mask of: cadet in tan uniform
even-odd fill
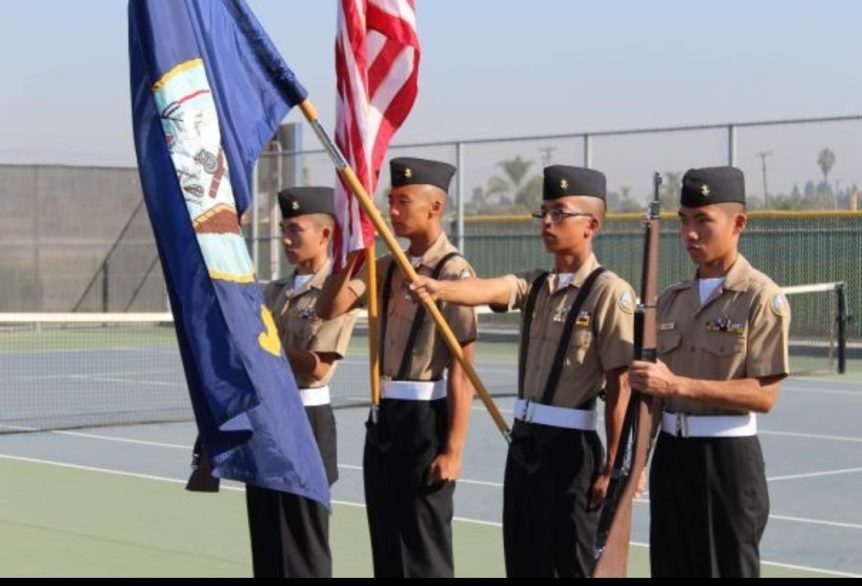
[[[369,419],[363,463],[365,490],[375,577],[453,577],[452,529],[454,485],[460,471],[473,390],[458,361],[452,357],[432,321],[407,288],[407,282],[390,255],[377,259],[377,271],[380,281],[380,355],[382,379],[382,398],[377,420]],[[389,198],[389,214],[395,234],[410,241],[407,253],[418,273],[446,280],[472,277],[474,271],[447,239],[441,224],[454,167],[445,163],[413,158],[401,158],[390,161],[392,188]],[[441,311],[469,360],[478,331],[474,310],[443,303]],[[333,279],[331,316],[356,307],[366,292],[363,278],[348,282],[349,270]]]
[[[417,293],[447,302],[474,306],[488,303],[496,309],[521,309],[522,315],[518,394],[512,443],[507,460],[504,487],[503,532],[508,577],[586,577],[591,573],[599,506],[604,496],[629,395],[625,372],[633,356],[633,316],[636,298],[629,284],[600,266],[592,250],[592,242],[605,219],[605,176],[598,171],[559,165],[545,168],[542,210],[532,215],[542,224],[542,241],[555,260],[554,271],[534,270],[498,278],[444,282],[422,279],[413,286]],[[604,389],[608,455],[604,457],[599,435],[596,400]]]
[[[789,307],[777,284],[751,266],[738,251],[739,239],[747,224],[743,172],[731,167],[692,169],[684,175],[679,214],[679,237],[697,268],[696,278],[673,286],[661,295],[658,303],[659,363],[634,362],[629,375],[632,386],[661,399],[657,406],[662,409],[661,430],[651,468],[651,574],[656,577],[754,577],[760,575],[759,543],[767,522],[769,504],[763,458],[758,438],[755,412],[769,412],[778,397],[779,383],[789,372],[788,353]]]
[[[328,248],[334,227],[333,189],[324,187],[298,187],[285,190],[278,194],[282,217],[281,227],[284,249],[289,262],[297,267],[290,277],[272,282],[264,292],[266,306],[271,310],[323,460],[330,484],[337,479],[336,431],[328,384],[334,374],[337,363],[345,354],[354,325],[355,311],[331,320],[322,320],[316,313],[316,304],[324,283],[331,270]],[[246,495],[255,577],[332,577],[332,565],[329,544],[329,512],[317,502],[300,496],[247,485]]]

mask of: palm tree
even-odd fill
[[[836,161],[836,156],[829,148],[825,148],[819,153],[817,161],[819,167],[820,167],[824,177],[822,188],[823,195],[828,197],[828,196],[832,191],[833,207],[837,209],[837,193],[833,192],[828,182],[828,176]]]
[[[490,196],[496,195],[500,197],[500,203],[504,205],[513,203],[527,209],[535,209],[541,204],[542,184],[542,176],[533,176],[528,178],[529,169],[533,166],[533,161],[522,159],[519,154],[513,159],[501,161],[497,165],[503,169],[505,176],[493,176],[489,179],[485,195]]]
[[[828,176],[836,161],[836,156],[829,148],[825,148],[819,153],[817,161],[818,166],[820,167],[824,177],[824,183],[828,183]]]

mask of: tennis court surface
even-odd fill
[[[183,490],[195,435],[172,329],[164,324],[110,327],[13,328],[0,335],[1,403],[0,432],[0,524],[1,576],[249,576],[251,569],[242,487],[228,484],[219,495],[190,494]],[[854,506],[862,474],[862,440],[857,419],[862,405],[862,360],[850,359],[846,375],[822,374],[792,377],[785,382],[776,410],[759,421],[770,487],[771,517],[762,545],[763,573],[768,576],[862,576],[862,508]],[[456,492],[456,571],[458,576],[499,576],[503,574],[501,516],[505,443],[477,400],[474,409],[462,479]],[[361,462],[367,386],[363,338],[356,339],[333,384],[338,419],[340,479],[333,491],[332,536],[335,572],[339,576],[369,576],[371,567],[363,498]],[[515,341],[490,340],[479,345],[478,369],[506,417],[510,420],[515,374]],[[647,576],[648,493],[636,503],[630,576]],[[801,355],[793,360],[808,370],[822,370],[823,357]]]

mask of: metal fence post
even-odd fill
[[[466,195],[464,175],[464,162],[465,146],[460,142],[456,142],[456,149],[457,181],[457,215],[456,219],[457,233],[457,247],[461,254],[466,254],[465,247],[465,226],[464,222],[465,210],[465,199]]]
[[[727,164],[730,166],[736,166],[737,146],[737,129],[735,125],[731,124],[727,126],[728,136],[728,148],[727,157],[728,155]]]
[[[40,193],[41,189],[39,177],[40,171],[38,167],[34,171],[34,181],[33,185],[34,189],[34,210],[33,214],[34,236],[33,246],[34,274],[34,289],[36,300],[36,306],[33,310],[40,311],[45,311],[42,279],[41,270],[41,241],[40,234],[41,230],[40,223]]]
[[[277,142],[273,142],[277,158],[277,182],[274,192],[270,193],[269,220],[269,230],[270,280],[277,280],[279,271],[279,245],[278,225],[277,218],[279,213],[278,204],[278,194],[283,188],[283,167],[282,146]]]
[[[585,134],[583,137],[583,164],[584,168],[591,168],[592,164],[592,138],[590,134]]]
[[[259,263],[259,223],[260,219],[259,208],[259,158],[253,167],[252,186],[252,214],[251,243],[253,264],[255,272],[260,276]]]

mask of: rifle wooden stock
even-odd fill
[[[596,539],[593,577],[626,577],[631,528],[633,501],[636,495],[639,480],[648,460],[651,446],[653,423],[652,402],[650,397],[633,388],[622,426],[618,450],[616,454],[609,486],[600,516]],[[645,222],[645,243],[642,272],[641,301],[635,316],[634,343],[634,359],[655,362],[657,358],[657,317],[656,313],[658,268],[659,224],[659,194],[660,176],[656,173],[654,177],[654,200],[649,208]]]
[[[369,196],[354,172],[320,123],[316,110],[307,98],[299,107],[332,160],[345,183],[351,189],[391,253],[395,262],[410,283],[416,282],[417,274]],[[511,441],[509,426],[500,413],[473,366],[466,358],[461,347],[436,304],[427,298],[422,303],[435,324],[452,356],[457,359],[507,443]],[[369,259],[369,264],[373,263],[373,259]]]
[[[633,423],[631,430],[633,436],[634,450],[630,471],[618,480],[619,486],[616,505],[611,509],[603,506],[602,515],[607,511],[612,511],[608,527],[604,536],[604,544],[593,570],[593,577],[626,577],[633,508],[633,501],[636,495],[639,478],[648,461],[651,438],[652,414],[650,398],[633,391],[626,415],[626,420],[632,419]],[[610,487],[607,499],[611,500]],[[599,535],[603,531],[600,524]]]

